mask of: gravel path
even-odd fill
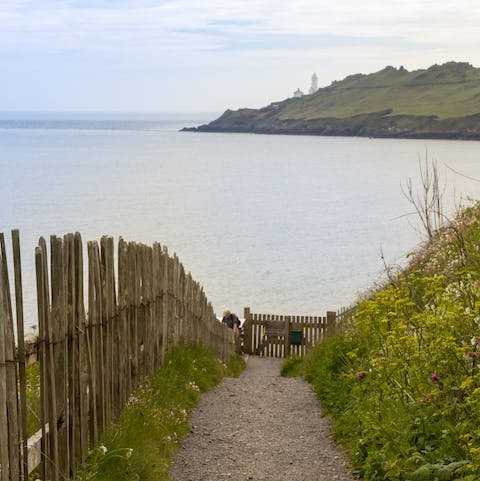
[[[318,400],[308,384],[299,378],[282,378],[279,374],[280,360],[267,358],[249,357],[245,371],[240,378],[226,378],[217,388],[203,395],[201,402],[193,414],[191,432],[176,456],[171,473],[174,481],[218,481],[222,480],[245,481],[349,481],[353,479],[348,472],[345,460],[330,438],[330,428],[327,420],[321,417],[321,410]]]

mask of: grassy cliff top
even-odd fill
[[[467,63],[449,62],[442,65],[433,65],[427,69],[408,71],[402,67],[396,68],[389,66],[377,72],[366,75],[362,74],[351,75],[340,81],[335,81],[329,86],[319,89],[315,94],[276,103],[258,111],[258,115],[274,113],[280,119],[298,119],[309,120],[323,118],[345,118],[382,111],[390,111],[391,116],[405,115],[428,116],[435,116],[441,119],[463,117],[480,113],[480,70]]]

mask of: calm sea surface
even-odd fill
[[[446,182],[446,210],[451,213],[462,196],[478,197],[480,184],[454,173],[450,168],[480,179],[480,142],[290,136],[265,136],[245,134],[179,133],[180,128],[210,121],[216,115],[162,114],[36,114],[4,113],[0,115],[0,231],[10,237],[10,229],[19,227],[21,235],[27,324],[36,324],[35,289],[33,254],[39,236],[79,231],[85,242],[106,234],[147,243],[158,241],[177,252],[187,269],[202,283],[218,314],[226,305],[241,314],[245,305],[257,312],[318,314],[352,303],[358,295],[382,277],[381,249],[389,264],[404,263],[405,257],[423,238],[414,227],[415,216],[404,216],[413,210],[400,191],[407,177],[418,177],[418,157],[436,159]]]

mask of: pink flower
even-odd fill
[[[441,381],[439,377],[436,373],[431,373],[430,376],[430,381],[433,383],[439,383]]]
[[[426,402],[430,401],[431,398],[427,396],[427,397],[420,399],[419,403],[420,402],[421,404],[428,403]]]
[[[466,353],[466,358],[469,359],[477,359],[478,357],[478,352],[472,351],[474,352],[470,352]]]
[[[357,380],[364,379],[366,377],[366,373],[365,371],[361,371],[354,374],[355,379],[359,379]]]

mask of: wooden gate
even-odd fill
[[[245,322],[243,326],[243,348],[245,353],[262,356],[282,358],[291,355],[304,356],[310,348],[322,341],[329,333],[335,329],[336,321],[336,312],[328,311],[325,316],[308,316],[261,314],[252,313],[247,306],[244,310]]]

